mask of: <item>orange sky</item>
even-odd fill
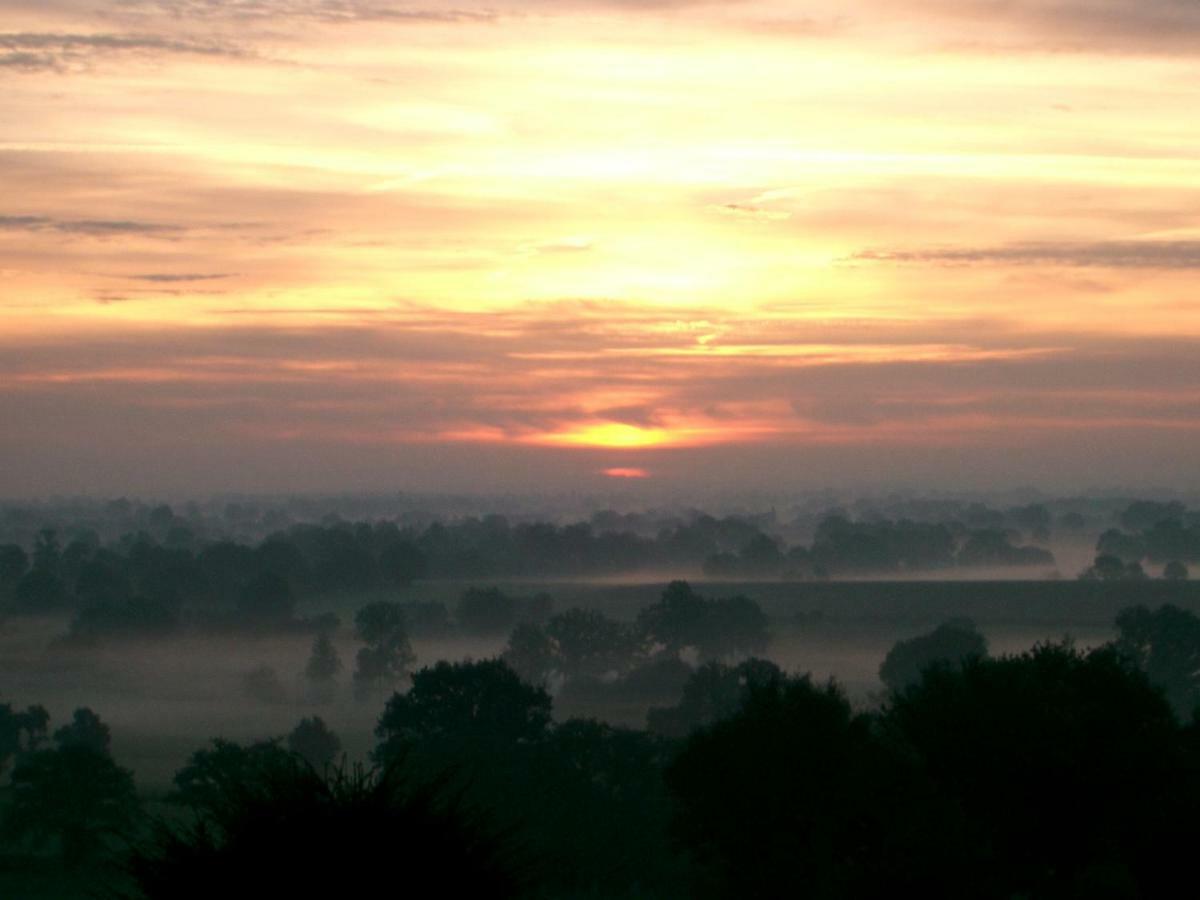
[[[0,495],[342,488],[473,489],[593,487],[638,471],[640,482],[798,488],[836,484],[941,486],[1200,485],[1200,114],[1200,6],[1180,0],[851,0],[847,3],[529,0],[497,5],[379,0],[0,0]]]

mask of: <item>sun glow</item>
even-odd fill
[[[579,425],[561,431],[532,436],[530,442],[564,446],[585,446],[618,449],[641,449],[677,445],[687,442],[688,433],[673,431],[665,428],[636,426],[625,423],[608,422]]]

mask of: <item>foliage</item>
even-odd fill
[[[37,845],[56,844],[66,865],[74,866],[93,859],[106,849],[113,838],[126,838],[136,824],[139,808],[132,773],[117,766],[109,755],[83,743],[67,743],[57,749],[37,751],[23,758],[12,772],[12,799],[4,822],[6,831],[15,839],[28,840]]]
[[[450,896],[515,898],[521,886],[520,867],[505,839],[437,786],[411,783],[400,764],[374,771],[333,769],[323,776],[295,757],[285,753],[261,758],[249,772],[221,783],[215,802],[207,802],[198,821],[186,828],[158,822],[153,839],[136,848],[126,864],[141,900],[204,900],[233,891],[245,896],[320,897],[367,895],[394,881],[398,870],[413,884],[431,885]]]
[[[315,700],[326,701],[332,699],[332,689],[337,675],[345,668],[327,632],[322,630],[314,639],[310,655],[305,667],[304,674]]]
[[[587,677],[596,678],[625,671],[632,663],[640,647],[640,640],[635,630],[628,624],[611,619],[598,610],[574,608],[555,616],[547,624],[546,631],[557,647],[558,664],[567,678]]]
[[[1172,707],[1183,720],[1188,720],[1200,704],[1200,618],[1190,612],[1169,604],[1152,611],[1143,606],[1127,608],[1119,612],[1115,623],[1118,633],[1114,648],[1141,669],[1151,681],[1163,690]]]
[[[516,625],[500,658],[523,680],[532,685],[545,686],[556,671],[558,658],[557,647],[543,626],[531,623]]]
[[[367,643],[356,654],[356,667],[353,677],[356,696],[362,699],[391,689],[404,678],[416,658],[412,650],[405,625],[404,611],[399,603],[379,601],[368,604],[359,610],[355,619],[356,635]]]
[[[918,762],[921,774],[952,807],[950,826],[964,841],[963,867],[972,873],[974,896],[1088,896],[1086,888],[1107,873],[1111,884],[1132,884],[1128,895],[1163,896],[1174,878],[1182,877],[1188,826],[1199,798],[1194,755],[1188,759],[1183,738],[1162,695],[1109,648],[1082,653],[1065,644],[1051,644],[1015,657],[971,658],[958,669],[929,669],[921,682],[896,695],[885,715],[884,727]]]
[[[289,735],[287,741],[288,750],[302,758],[317,771],[322,771],[328,766],[332,764],[342,749],[341,741],[319,716],[315,716],[301,720]]]
[[[375,731],[380,741],[375,758],[381,762],[397,758],[412,744],[436,742],[452,745],[506,745],[537,740],[550,723],[551,699],[544,689],[525,684],[502,660],[453,663],[442,661],[413,673],[411,688],[405,694],[395,693],[387,704]]]
[[[853,713],[843,694],[833,684],[817,685],[806,678],[774,679],[748,687],[741,709],[734,716],[694,733],[666,773],[666,782],[676,802],[673,831],[693,860],[693,896],[764,898],[791,896],[838,898],[880,896],[885,885],[903,896],[903,880],[892,885],[890,875],[898,867],[905,836],[892,822],[907,798],[908,783],[899,760],[875,739],[868,718]]]
[[[72,721],[56,730],[53,737],[57,745],[61,748],[72,746],[83,746],[105,755],[110,754],[111,734],[109,728],[94,711],[87,707],[74,710]]]
[[[36,750],[47,734],[50,713],[41,705],[27,707],[23,712],[15,710],[9,703],[0,704],[0,775],[14,757]]]
[[[958,619],[940,625],[930,633],[897,642],[891,649],[880,666],[879,677],[888,689],[895,692],[917,683],[925,670],[936,665],[959,665],[965,659],[987,656],[987,642],[970,620]]]
[[[783,679],[785,674],[775,663],[763,659],[751,658],[733,666],[718,662],[710,662],[698,668],[684,684],[679,702],[674,707],[660,707],[649,709],[647,716],[647,729],[653,733],[672,738],[683,738],[698,729],[735,715],[742,706],[751,691]]]

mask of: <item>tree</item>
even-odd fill
[[[663,590],[657,603],[640,611],[637,620],[637,627],[649,642],[662,645],[667,652],[677,654],[685,648],[696,646],[700,640],[708,607],[707,601],[693,590],[688,582],[678,580],[672,582]]]
[[[69,598],[64,584],[55,571],[48,568],[39,567],[35,565],[20,578],[14,589],[14,597],[19,608],[32,612],[45,612],[58,609],[66,605]]]
[[[403,679],[416,658],[412,650],[406,630],[403,610],[399,603],[380,601],[365,605],[355,616],[356,635],[367,644],[356,654],[356,667],[353,677],[356,696],[361,699],[389,689]]]
[[[1135,561],[1125,562],[1117,556],[1105,552],[1096,557],[1092,566],[1079,575],[1081,580],[1104,581],[1140,580],[1145,578],[1145,574],[1139,562]]]
[[[1175,712],[1186,721],[1200,704],[1200,617],[1173,605],[1165,605],[1152,612],[1142,605],[1121,610],[1115,621],[1118,637],[1114,644],[1116,651],[1136,665],[1151,681],[1162,689]]]
[[[919,775],[942,801],[950,832],[959,835],[962,858],[955,864],[949,847],[943,852],[947,863],[970,873],[970,890],[958,892],[978,897],[1051,897],[1096,896],[1091,887],[1127,885],[1117,896],[1163,896],[1187,872],[1194,812],[1200,802],[1194,757],[1162,694],[1110,647],[1083,653],[1066,643],[1039,646],[1027,653],[995,659],[971,657],[958,668],[929,668],[920,682],[893,696],[884,714],[882,729],[918,767]]]
[[[776,679],[748,688],[742,708],[731,717],[693,733],[664,776],[675,803],[673,832],[694,861],[693,897],[771,898],[789,896],[844,899],[908,894],[904,880],[892,880],[893,871],[909,852],[910,833],[895,826],[894,819],[908,810],[909,783],[900,760],[874,737],[869,717],[854,714],[844,695],[833,684],[816,685],[807,677]]]
[[[405,677],[416,656],[408,649],[407,641],[403,644],[386,644],[361,647],[356,655],[356,668],[353,676],[355,695],[361,700],[392,688]]]
[[[987,655],[987,642],[970,620],[958,619],[941,624],[930,633],[897,642],[889,652],[879,668],[879,678],[890,691],[899,691],[919,681],[924,670],[937,665],[959,666],[964,660]]]
[[[42,528],[36,536],[33,551],[33,568],[45,571],[58,577],[62,558],[61,547],[56,530],[52,528]]]
[[[442,661],[413,673],[411,688],[405,693],[394,694],[386,705],[375,732],[380,741],[374,755],[381,762],[396,758],[413,745],[475,746],[505,746],[532,741],[543,735],[550,721],[552,701],[545,689],[527,684],[500,659],[451,663]]]
[[[169,634],[178,629],[180,622],[178,611],[166,603],[135,595],[127,598],[104,600],[92,603],[79,610],[71,621],[68,635],[71,641],[81,644],[93,644],[103,639],[160,637]]]
[[[18,712],[8,703],[0,704],[0,775],[14,757],[37,750],[40,744],[45,738],[48,728],[49,714],[45,708],[39,705],[29,707],[23,712]]]
[[[341,741],[320,717],[303,718],[288,736],[287,743],[288,749],[301,757],[317,771],[324,771],[334,760],[342,748]]]
[[[174,775],[172,791],[167,796],[168,801],[186,807],[199,818],[219,819],[231,797],[235,796],[242,786],[254,784],[276,770],[292,764],[289,752],[280,747],[277,740],[263,741],[244,746],[238,743],[218,738],[211,741],[211,746],[195,751],[189,758],[187,764]]]
[[[406,586],[418,579],[424,578],[427,572],[428,564],[424,555],[412,542],[397,539],[388,543],[381,551],[379,557],[379,566],[382,574],[392,583],[398,586]]]
[[[23,548],[15,544],[0,545],[0,592],[6,591],[13,587],[25,573],[28,567],[28,558]]]
[[[139,809],[132,773],[116,765],[108,755],[82,743],[69,743],[57,749],[37,751],[23,759],[12,772],[12,799],[5,821],[7,831],[17,839],[26,839],[37,845],[55,842],[67,866],[75,866],[91,859],[106,848],[110,839],[127,837],[136,822]]]
[[[768,644],[768,620],[757,603],[743,596],[709,600],[696,593],[687,582],[674,581],[664,590],[657,604],[640,611],[637,622],[639,631],[649,643],[662,645],[668,653],[677,654],[685,648],[694,648],[702,660],[736,655],[762,653]]]
[[[74,710],[72,722],[58,729],[54,734],[54,739],[59,748],[74,746],[84,746],[104,755],[110,755],[111,734],[109,727],[101,721],[100,717],[87,706]]]
[[[487,822],[466,811],[436,784],[416,784],[399,765],[375,771],[333,769],[321,774],[286,752],[238,779],[223,782],[215,801],[206,804],[196,825],[181,826],[159,821],[153,840],[136,847],[125,865],[143,900],[205,900],[231,892],[248,897],[324,897],[369,895],[395,879],[399,871],[414,884],[435,884],[448,895],[506,900],[517,897],[522,887],[514,852]]]
[[[574,608],[552,618],[547,625],[547,633],[556,643],[563,671],[568,678],[582,677],[599,678],[614,672],[621,672],[628,668],[639,649],[640,642],[634,630],[626,624],[609,618],[599,611]]]
[[[1033,546],[1015,546],[1011,544],[1007,533],[1000,529],[985,529],[972,532],[959,550],[957,558],[958,564],[964,566],[976,566],[1011,565],[1018,566],[1041,565],[1052,566],[1056,560],[1051,552],[1042,548]]]
[[[502,660],[526,682],[536,686],[545,686],[553,674],[558,664],[557,647],[542,626],[530,623],[518,624],[510,636],[508,643],[502,654]]]
[[[735,715],[741,707],[752,690],[784,679],[784,672],[775,664],[767,660],[751,658],[735,666],[713,661],[699,667],[684,684],[681,699],[674,707],[651,708],[647,715],[647,727],[649,731],[669,738],[683,738],[695,730]]]
[[[712,601],[705,618],[704,629],[699,637],[697,648],[701,659],[716,659],[746,654],[751,655],[765,652],[769,643],[768,622],[767,617],[755,601],[741,595]]]
[[[1189,576],[1188,568],[1178,560],[1172,560],[1165,565],[1163,572],[1163,579],[1171,581],[1186,581]]]
[[[314,639],[311,652],[304,673],[314,698],[326,702],[332,699],[332,694],[337,676],[343,669],[343,664],[327,631],[321,631]]]
[[[295,608],[295,601],[288,581],[274,572],[264,572],[257,575],[244,586],[241,592],[237,607],[238,616],[241,621],[257,627],[267,627],[289,622],[293,619]]]
[[[400,635],[406,633],[406,623],[404,610],[401,604],[391,601],[375,601],[360,608],[355,615],[355,634],[358,639],[368,644],[376,645],[393,641]]]
[[[1177,501],[1164,502],[1140,500],[1131,503],[1120,515],[1120,522],[1123,527],[1132,531],[1141,531],[1146,530],[1163,521],[1177,521],[1181,519],[1185,511],[1185,506]]]

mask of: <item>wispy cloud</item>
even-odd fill
[[[0,231],[54,232],[97,237],[128,235],[167,235],[177,233],[183,230],[179,225],[132,220],[66,219],[32,215],[0,215]]]
[[[129,279],[139,281],[164,284],[200,282],[226,279],[232,277],[232,273],[145,273],[124,276]]]
[[[1200,35],[1200,5],[1192,0],[1005,0],[920,0],[917,4],[904,2],[905,11],[911,15],[914,7],[960,21],[988,22],[994,28],[1009,28],[1013,35],[1022,35],[1040,49],[1054,51],[1109,53],[1113,52],[1197,54]],[[886,6],[896,7],[896,0],[880,0]]]
[[[1151,269],[1200,269],[1200,241],[1157,241],[1065,242],[1031,242],[988,247],[941,247],[918,249],[874,249],[861,251],[848,258],[855,261],[956,266],[985,265],[1031,265],[1083,267]]]
[[[247,58],[253,56],[251,52],[225,41],[170,37],[151,34],[10,32],[0,34],[0,66],[31,71],[45,70],[62,71],[85,65],[99,56],[142,54],[182,54],[206,57]]]
[[[162,16],[183,20],[212,20],[216,19],[277,22],[285,20],[304,20],[328,23],[365,21],[408,22],[487,22],[497,17],[497,12],[485,7],[481,8],[430,5],[425,7],[380,0],[219,0],[124,0],[118,12],[123,15]]]

